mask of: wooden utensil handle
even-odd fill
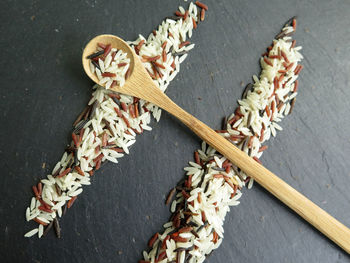
[[[202,139],[231,161],[248,175],[255,179],[258,183],[307,221],[348,253],[350,253],[350,229],[348,228],[293,188],[267,169],[258,163],[236,147],[209,127],[188,113],[178,106],[168,98],[166,103],[160,103],[162,107],[180,120]]]
[[[344,225],[290,186],[278,177],[237,148],[227,140],[218,134],[206,125],[185,111],[177,105],[168,97],[157,88],[139,61],[135,59],[135,66],[134,70],[140,74],[133,76],[128,81],[129,88],[127,90],[127,94],[142,98],[155,104],[166,110],[180,120],[201,138],[231,161],[248,175],[255,179],[259,184],[288,206],[330,239],[350,254],[350,230]],[[123,87],[116,91],[123,92]]]

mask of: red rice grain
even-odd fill
[[[208,11],[208,6],[205,4],[198,1],[196,1],[195,4],[199,7],[207,11]]]
[[[285,74],[281,74],[279,78],[278,77],[278,82],[281,83],[283,81]]]
[[[151,57],[144,55],[141,57],[146,61],[144,62],[149,62],[158,60],[160,57],[160,55],[154,56],[155,57]]]
[[[187,19],[189,12],[190,11],[186,10],[183,18],[185,21]]]
[[[79,166],[75,166],[75,169],[78,173],[79,174],[82,176],[85,176],[84,172],[83,172]]]
[[[294,73],[296,75],[298,75],[303,68],[303,65],[298,65],[295,70]]]
[[[115,112],[117,113],[118,117],[122,118],[123,115],[122,114],[118,108],[114,107]]]
[[[128,128],[130,128],[130,124],[126,117],[123,115],[122,114],[122,119],[123,119]]]
[[[102,136],[102,145],[103,147],[107,145],[107,143],[108,135],[105,131]]]
[[[71,207],[77,198],[77,196],[72,197],[68,202],[67,205],[68,210],[70,207]]]
[[[203,224],[206,220],[206,216],[204,211],[202,210],[201,212],[202,220]]]
[[[265,145],[261,147],[260,147],[258,152],[262,152],[268,148],[268,147],[269,146]]]
[[[171,236],[167,235],[162,242],[162,244],[161,248],[164,249],[168,246],[166,246],[166,241],[167,241],[171,238],[169,237]]]
[[[39,224],[44,225],[42,226],[46,226],[49,224],[42,221],[36,217],[32,220],[38,223]]]
[[[39,206],[38,209],[45,212],[49,213],[53,213],[53,211],[52,210],[47,208],[44,206]]]
[[[184,198],[187,199],[191,196],[184,190],[181,191],[181,192]]]
[[[139,52],[142,46],[145,42],[145,40],[141,40],[137,46],[135,48],[137,56],[138,54],[139,56]]]
[[[121,106],[123,110],[123,111],[127,112],[127,107],[125,103],[123,102],[121,102]]]
[[[290,49],[294,48],[296,44],[296,40],[293,40],[291,45]]]
[[[183,17],[184,16],[180,11],[176,11],[175,14],[176,16]]]
[[[295,32],[296,29],[297,23],[297,22],[295,18],[292,20],[292,26]]]
[[[298,80],[295,80],[294,85],[294,87],[293,92],[297,92],[298,90]]]
[[[158,237],[159,235],[158,231],[157,233],[155,233],[149,241],[148,244],[149,247],[151,248]]]
[[[159,68],[165,69],[165,66],[155,61],[153,62],[155,65],[156,66]]]
[[[134,109],[136,119],[138,116],[139,118],[139,113],[138,106],[139,102],[136,102],[134,105]]]
[[[286,68],[287,72],[288,71],[293,67],[294,63],[295,62],[293,62],[289,64]]]
[[[279,59],[280,61],[281,57],[278,55],[270,55],[269,58],[272,59]]]
[[[164,48],[162,52],[162,61],[165,62],[166,62],[167,58],[167,56],[165,48]]]
[[[39,196],[43,195],[42,194],[42,184],[40,181],[37,186]]]
[[[160,253],[156,261],[157,262],[162,261],[166,256],[166,251],[164,251]]]
[[[272,100],[271,105],[271,116],[270,121],[272,121],[274,115],[275,109],[275,100]]]
[[[112,48],[111,45],[112,44],[108,44],[104,50],[103,58],[104,57],[105,59],[110,52]]]
[[[112,62],[114,60],[117,53],[115,52],[114,51],[111,55],[112,59]]]
[[[133,104],[129,104],[129,108],[128,106],[129,110],[129,113],[131,117],[131,118],[135,118],[137,116],[135,116]]]
[[[191,43],[188,41],[186,41],[179,44],[179,49],[180,49],[185,46],[189,45]]]
[[[264,58],[263,60],[265,61],[266,65],[267,64],[272,67],[273,67],[273,65],[271,61],[265,57]]]
[[[284,51],[281,51],[281,54],[284,59],[286,63],[290,63],[287,56]]]
[[[172,188],[172,189],[169,193],[166,199],[165,204],[168,205],[172,199],[176,191],[176,188]]]
[[[268,106],[266,106],[265,109],[266,112],[268,117],[270,117],[270,110]]]
[[[78,144],[80,145],[81,144],[85,129],[83,127],[80,131],[79,135],[79,139]]]
[[[234,189],[234,186],[232,182],[229,178],[230,177],[224,176],[224,179],[227,184],[232,188]]]
[[[264,138],[264,129],[265,131],[264,126],[261,130],[260,138],[260,142],[262,142]]]
[[[194,153],[194,157],[195,161],[198,165],[200,165],[200,161],[199,154],[196,150]]]
[[[147,71],[151,78],[155,80],[156,79],[157,79],[155,75],[152,73],[146,68]]]
[[[253,159],[260,164],[262,164],[262,163],[259,158],[258,158],[255,156],[254,155]]]
[[[197,28],[197,24],[194,18],[192,17],[193,28],[196,29]]]
[[[97,157],[93,159],[93,163],[94,161],[95,163],[99,161],[100,159],[101,161],[104,155],[102,154],[104,153],[100,153]]]
[[[106,47],[107,46],[102,43],[98,43],[98,45],[100,48],[105,49]]]
[[[102,160],[98,160],[96,163],[95,170],[99,170],[101,166]]]
[[[204,21],[205,17],[205,9],[202,9],[200,15],[200,21]]]
[[[179,236],[172,236],[171,239],[172,239],[176,242],[187,242],[188,240],[188,238],[184,238]]]
[[[189,175],[187,180],[185,182],[186,187],[189,188],[191,187],[192,183],[192,176],[194,175]]]
[[[32,185],[32,189],[36,198],[39,199],[40,198],[39,193],[37,188],[38,187],[34,185],[33,187]]]
[[[127,65],[127,63],[123,62],[125,63],[121,63],[117,64],[118,68],[123,67]]]
[[[198,203],[201,203],[202,202],[201,193],[199,192],[197,197]]]
[[[213,237],[212,241],[215,245],[217,243],[218,239],[218,234],[214,231],[213,233]]]
[[[71,170],[70,166],[69,168],[66,169],[60,173],[57,177],[60,178],[68,174]]]
[[[72,133],[72,137],[75,147],[78,148],[79,146],[79,139],[78,139],[76,134],[74,133]]]
[[[44,201],[40,198],[41,199],[38,199],[42,206],[43,206],[48,209],[51,209],[51,206],[49,205]]]
[[[100,74],[104,77],[116,77],[116,74],[115,73],[105,72]]]

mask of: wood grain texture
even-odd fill
[[[162,103],[162,107],[180,120],[202,139],[226,157],[245,172],[249,176],[255,179],[259,184],[276,197],[317,229],[334,242],[348,253],[350,253],[350,229],[337,220],[329,214],[293,188],[270,171],[258,163],[206,125],[186,112],[171,101],[165,99],[166,103]]]
[[[131,75],[126,81],[124,87],[116,86],[111,89],[114,91],[137,97],[155,104],[170,113],[183,123],[202,139],[231,161],[248,175],[253,178],[263,187],[307,221],[348,253],[350,253],[350,229],[348,228],[293,188],[270,171],[261,165],[205,124],[184,110],[176,104],[166,95],[160,90],[150,77],[139,59],[133,50],[125,41],[118,37],[113,35],[101,35],[92,39],[85,48],[82,56],[83,66],[86,73],[94,82],[98,82],[96,75],[91,73],[89,65],[86,56],[94,51],[98,43],[111,44],[113,48],[120,49],[127,53],[130,60]]]

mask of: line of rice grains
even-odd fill
[[[122,95],[95,84],[93,94],[87,106],[79,115],[73,125],[73,130],[71,134],[72,140],[66,149],[61,159],[55,166],[51,174],[32,187],[34,196],[33,196],[25,214],[27,221],[33,221],[37,223],[37,227],[25,234],[27,238],[38,234],[39,238],[43,236],[54,226],[57,236],[61,236],[59,220],[76,201],[78,196],[83,192],[83,186],[91,184],[91,177],[107,160],[117,164],[118,159],[129,153],[129,149],[136,141],[136,136],[152,129],[149,125],[152,115],[158,122],[162,112],[157,106],[134,97]],[[195,46],[188,41],[199,22],[198,11],[195,4],[190,3],[188,10],[182,10],[179,15],[168,17],[159,25],[158,29],[153,31],[147,39],[140,35],[136,41],[130,43],[159,88],[164,91],[180,70],[180,65],[186,58],[189,51]],[[97,48],[97,53],[90,55],[91,59],[98,59],[105,63],[108,56],[118,52],[107,45]],[[125,68],[124,63],[120,68]]]
[[[182,263],[195,263],[202,262],[222,243],[224,230],[223,225],[225,217],[231,206],[238,206],[242,188],[246,186],[251,189],[254,180],[250,178],[214,149],[203,142],[201,148],[194,153],[194,161],[189,161],[189,167],[184,168],[186,175],[169,193],[165,202],[170,205],[171,216],[169,221],[163,225],[164,229],[162,233],[156,233],[148,242],[149,252],[143,251],[143,258],[139,263],[171,262]],[[260,163],[260,157],[267,148],[263,143],[270,139],[271,135],[275,136],[277,130],[283,130],[278,123],[292,111],[298,91],[298,75],[303,67],[299,63],[303,58],[299,51],[302,47],[296,47],[296,42],[291,37],[296,28],[296,18],[292,18],[283,28],[280,34],[278,34],[260,60],[262,70],[259,78],[253,75],[254,83],[247,85],[234,113],[223,121],[223,127],[217,132]]]

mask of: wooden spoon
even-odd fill
[[[202,139],[218,151],[248,175],[253,178],[262,186],[334,242],[348,253],[350,253],[350,229],[341,223],[286,183],[278,177],[246,154],[206,125],[185,111],[177,105],[157,87],[146,71],[140,60],[131,47],[123,40],[113,35],[100,35],[91,40],[85,48],[82,57],[84,70],[87,74],[94,82],[98,83],[98,78],[90,71],[89,60],[85,58],[96,51],[97,43],[111,44],[115,48],[120,49],[128,54],[130,61],[130,76],[126,81],[123,87],[115,86],[112,90],[125,94],[140,98],[155,104],[170,113],[181,121]]]

